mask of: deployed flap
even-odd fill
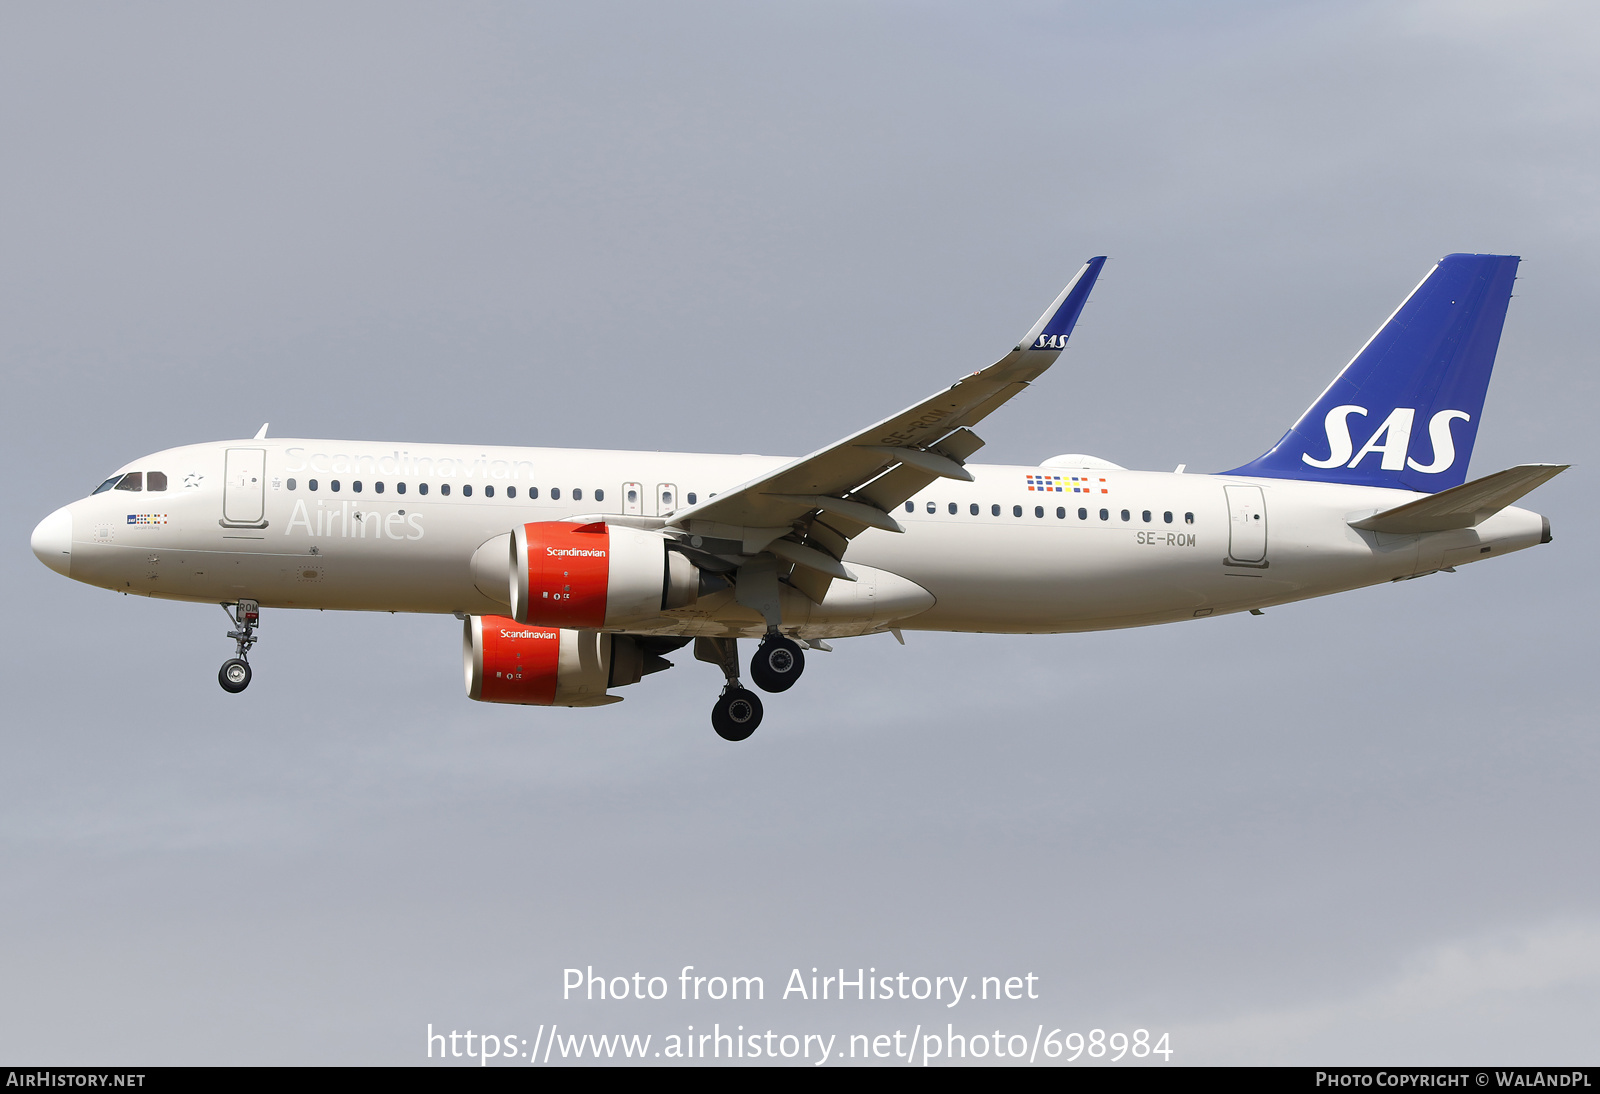
[[[1571,465],[1534,464],[1517,466],[1350,523],[1355,528],[1385,533],[1410,534],[1474,527],[1565,470]]]

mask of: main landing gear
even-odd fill
[[[712,711],[712,724],[719,736],[730,741],[746,740],[759,725],[763,716],[763,706],[757,694],[745,688],[740,681],[737,640],[729,638],[697,638],[694,657],[720,666],[727,682]],[[784,692],[798,680],[804,669],[804,653],[800,643],[775,632],[764,637],[752,659],[750,669],[753,681],[763,690],[770,692]]]
[[[236,629],[229,631],[226,636],[236,640],[236,656],[223,663],[218,675],[219,684],[226,691],[234,694],[244,691],[251,681],[252,673],[247,657],[250,648],[258,641],[254,632],[259,623],[259,603],[252,600],[239,600],[230,612],[227,604],[222,605]]]
[[[701,638],[695,640],[695,658],[717,665],[724,671],[726,684],[712,710],[712,724],[718,735],[728,741],[741,741],[747,739],[759,725],[763,716],[762,703],[756,694],[743,687],[739,677],[739,666],[736,640],[729,638]]]
[[[734,683],[727,686],[713,707],[712,720],[714,729],[724,740],[741,741],[749,737],[759,725],[763,715],[762,703],[756,694]]]
[[[798,643],[778,633],[769,633],[762,641],[752,659],[750,669],[753,680],[762,690],[773,693],[786,691],[796,683],[804,670],[804,654]]]

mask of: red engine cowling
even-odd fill
[[[603,522],[579,525],[568,522],[535,522],[515,529],[511,536],[510,602],[514,619],[520,623],[579,629],[596,629],[622,626],[658,616],[663,610],[691,604],[698,596],[698,572],[685,556],[669,550],[663,537],[627,527],[612,527]]]
[[[588,706],[621,700],[605,693],[612,677],[613,636],[519,623],[512,619],[498,616],[471,616],[465,622],[463,644],[465,682],[469,697],[480,701],[529,705]]]

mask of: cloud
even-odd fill
[[[1385,1062],[1427,1064],[1462,1062],[1552,1064],[1559,1060],[1530,1058],[1527,1054],[1540,1041],[1536,1026],[1547,1027],[1545,1051],[1560,1052],[1561,1025],[1577,1023],[1563,1000],[1600,991],[1600,920],[1556,920],[1515,930],[1459,939],[1415,952],[1392,977],[1367,990],[1298,1006],[1250,1011],[1221,1021],[1194,1025],[1173,1031],[1173,1043],[1189,1046],[1207,1062],[1296,1063],[1375,1062],[1374,1045],[1389,1044],[1393,1054],[1381,1057]],[[1534,1027],[1532,1040],[1517,1026]],[[1507,1059],[1508,1046],[1515,1046],[1516,1059]],[[1571,1045],[1581,1052],[1585,1041]]]

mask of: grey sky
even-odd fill
[[[540,1023],[661,1035],[717,1021],[794,1032],[880,1033],[921,1023],[1171,1031],[1177,1062],[1594,1063],[1600,1017],[1593,574],[1600,130],[1600,19],[1581,4],[1127,4],[11,5],[0,11],[0,367],[10,520],[0,658],[0,1060],[35,1063],[421,1062],[425,1026],[532,1034]],[[1247,616],[1152,630],[1033,638],[915,634],[840,642],[737,748],[706,725],[718,673],[687,658],[599,711],[495,709],[463,697],[454,619],[268,612],[249,693],[231,698],[212,681],[230,646],[220,610],[119,597],[54,576],[25,547],[35,521],[142,452],[272,428],[276,435],[793,454],[812,449],[996,359],[1091,254],[1112,256],[1067,356],[1029,392],[984,425],[985,459],[1026,463],[1077,450],[1140,468],[1229,468],[1268,448],[1437,258],[1455,250],[1524,256],[1472,470],[1540,460],[1578,465],[1529,499],[1554,524],[1554,544],[1485,566]],[[930,1004],[825,1005],[775,999],[791,967],[1039,977],[1041,999],[945,1013]],[[672,976],[682,967],[767,977],[768,1001],[753,1006],[560,1002],[563,967]]]

